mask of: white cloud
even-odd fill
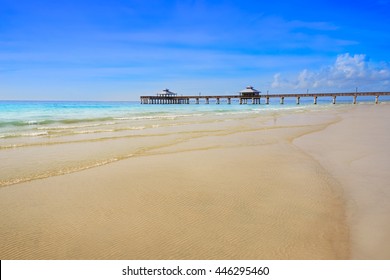
[[[313,71],[306,69],[303,70],[293,78],[283,78],[280,73],[274,74],[274,79],[272,84],[272,88],[278,89],[308,89],[312,88],[317,89],[349,89],[357,87],[361,88],[363,90],[377,90],[387,88],[390,84],[390,65],[387,63],[375,63],[369,60],[365,54],[356,54],[352,56],[348,53],[339,55],[333,65],[324,67],[317,71]]]

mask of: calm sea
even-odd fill
[[[226,104],[224,99],[218,106],[212,99],[209,105],[203,104],[161,105],[142,105],[138,102],[89,102],[53,101],[0,101],[0,186],[4,186],[35,179],[64,174],[97,166],[133,156],[164,145],[169,146],[197,135],[205,135],[219,129],[223,131],[223,123],[229,119],[238,120],[249,114],[264,115],[276,114],[283,112],[305,110],[321,110],[330,106],[346,106],[341,104],[351,103],[353,98],[338,98],[336,105],[331,105],[331,98],[319,98],[318,105],[312,105],[312,98],[301,98],[301,105],[296,105],[294,98],[287,98],[284,105],[279,105],[279,99],[272,99],[270,105],[261,104],[253,105]],[[361,98],[357,101],[373,103],[374,97]],[[381,96],[380,101],[390,101]]]
[[[153,124],[153,120],[159,121],[164,119],[169,120],[194,116],[248,113],[257,111],[295,109],[307,106],[312,106],[312,98],[301,98],[301,105],[297,106],[294,98],[286,98],[284,105],[280,105],[278,99],[271,99],[271,105],[251,105],[253,104],[241,105],[234,103],[230,105],[226,104],[212,104],[166,105],[142,105],[137,102],[95,102],[89,101],[85,102],[59,101],[0,101],[0,139],[27,137],[47,137],[63,135],[100,132],[104,126],[104,131],[117,128],[120,123],[126,123],[126,129],[142,129],[145,123],[143,121],[150,120],[149,124]],[[351,97],[338,97],[337,104],[351,103]],[[330,105],[331,98],[319,98],[318,105]],[[359,97],[359,102],[372,102],[374,97]],[[381,101],[390,101],[389,97],[381,97]]]

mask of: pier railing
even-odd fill
[[[316,104],[319,97],[332,97],[332,104],[336,104],[337,97],[346,96],[352,97],[352,103],[356,105],[358,96],[371,96],[375,97],[375,102],[377,105],[380,96],[389,96],[390,92],[341,92],[339,93],[309,93],[295,94],[291,93],[281,94],[252,95],[192,95],[170,96],[162,96],[156,95],[144,96],[140,96],[141,104],[190,104],[191,99],[196,104],[200,104],[201,99],[204,104],[209,104],[211,100],[215,100],[215,104],[220,104],[222,100],[226,100],[226,104],[231,104],[232,100],[238,100],[239,104],[261,104],[261,100],[264,100],[265,104],[269,104],[270,99],[275,98],[280,98],[280,104],[284,104],[284,98],[296,98],[296,103],[300,105],[300,98],[309,97],[313,97],[313,103]]]

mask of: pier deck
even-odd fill
[[[152,96],[154,95],[146,96],[140,96],[141,104],[189,104],[192,99],[195,104],[199,104],[201,99],[205,104],[209,104],[211,100],[215,100],[215,104],[220,104],[222,100],[226,100],[226,104],[231,104],[231,100],[238,100],[240,104],[261,104],[261,99],[265,100],[265,104],[269,104],[269,100],[272,98],[280,98],[280,104],[284,104],[284,98],[296,98],[296,103],[300,105],[300,98],[311,97],[313,98],[313,103],[317,105],[317,98],[322,97],[332,97],[332,103],[336,104],[336,98],[340,96],[349,96],[353,98],[352,101],[355,105],[357,101],[357,97],[362,96],[371,96],[375,97],[375,103],[379,103],[379,96],[389,96],[390,92],[341,92],[339,93],[309,93],[295,94],[291,93],[283,94],[273,94],[261,95],[245,96],[237,94],[238,95],[198,95],[164,96]]]

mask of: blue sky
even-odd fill
[[[62,1],[0,0],[0,99],[71,100],[137,100],[140,94],[153,94],[165,87],[182,94],[232,94],[250,85],[264,92],[276,93],[285,92],[300,92],[351,91],[390,90],[390,0],[344,1],[294,1],[185,1],[74,0]]]

